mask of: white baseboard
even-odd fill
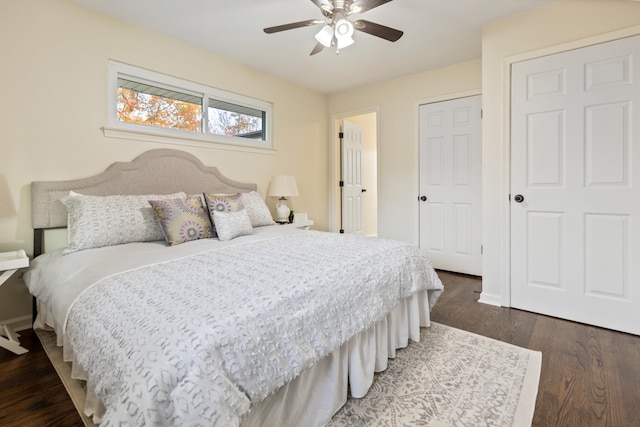
[[[501,295],[489,294],[485,292],[481,292],[478,302],[499,307],[502,306],[501,299]]]
[[[14,331],[18,332],[24,330],[31,329],[33,324],[31,315],[26,315],[20,317],[9,319],[4,320],[0,320],[0,325],[6,325],[11,327]]]

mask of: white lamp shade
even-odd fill
[[[340,39],[340,37],[351,38],[354,32],[353,24],[345,19],[341,19],[336,22],[335,34],[336,38]]]
[[[334,32],[332,27],[329,25],[325,25],[315,36],[316,40],[320,43],[326,47],[330,47],[334,36]]]
[[[292,196],[298,196],[299,194],[295,178],[294,176],[282,175],[274,176],[271,181],[269,186],[268,195],[272,197],[280,197],[284,198]]]
[[[349,46],[354,43],[354,39],[350,37],[340,37],[338,38],[337,39],[337,47],[338,49],[342,49]]]
[[[353,24],[345,19],[341,19],[336,22],[335,35],[337,42],[337,48],[340,49],[347,47],[354,43],[352,36],[354,32]]]

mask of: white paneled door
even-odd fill
[[[361,127],[354,123],[344,120],[342,126],[341,150],[342,162],[342,232],[350,234],[363,234],[363,223],[362,219],[363,213],[362,207],[363,187],[363,132]]]
[[[419,140],[420,148],[420,247],[428,256],[435,268],[444,270],[482,276],[481,220],[481,98],[480,95],[421,105],[419,110],[420,118]]]
[[[640,36],[614,41],[514,64],[512,69],[511,176],[511,303],[512,307],[640,335]]]

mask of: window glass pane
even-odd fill
[[[149,138],[154,141],[162,138],[171,143],[182,143],[186,139],[192,144],[225,144],[219,146],[236,145],[260,149],[273,149],[272,136],[273,105],[268,102],[193,82],[124,64],[110,60],[109,69],[108,125],[105,129],[111,136],[131,138],[131,132],[135,132],[138,138]]]
[[[119,121],[166,128],[171,128],[195,132],[201,132],[202,126],[202,98],[197,96],[122,78],[118,78],[117,105],[117,113]]]
[[[208,99],[208,132],[213,134],[265,140],[265,131],[264,122],[265,112],[258,109],[243,106],[223,101],[212,99]]]

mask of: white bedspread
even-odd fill
[[[170,256],[166,250],[175,248],[146,246],[151,254],[130,255],[117,262],[111,257],[106,257],[103,268],[86,267],[91,280],[88,287],[79,270],[65,284],[64,299],[42,290],[40,298],[49,298],[56,322],[67,320],[67,337],[107,409],[102,421],[103,425],[238,425],[252,402],[259,402],[346,341],[384,317],[400,300],[421,290],[441,290],[442,286],[433,269],[418,248],[401,242],[308,231],[279,236],[266,232],[219,246],[185,245]],[[45,288],[32,271],[29,289]],[[59,262],[70,262],[66,254]],[[433,303],[440,292],[432,292]],[[114,273],[123,268],[130,271]]]

